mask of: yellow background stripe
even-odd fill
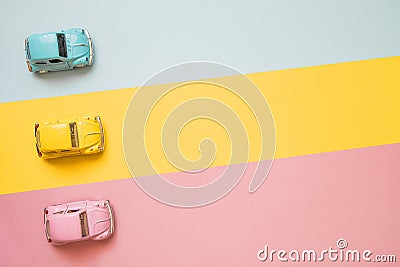
[[[254,74],[248,75],[263,92],[269,103],[275,119],[277,144],[276,158],[288,157],[400,142],[400,125],[399,121],[400,109],[400,81],[399,77],[400,57],[379,59]],[[122,89],[86,94],[1,104],[0,159],[2,170],[0,190],[2,194],[125,178],[130,176],[123,157],[122,140],[123,121],[126,109],[136,89]],[[37,157],[34,144],[34,121],[71,117],[76,115],[101,115],[106,133],[106,148],[103,154],[48,160],[43,160]],[[191,153],[185,146],[193,147],[193,138],[188,127],[188,132],[182,134],[180,141],[184,153]],[[223,132],[218,125],[207,124],[208,132],[212,132],[208,127],[215,127],[216,136],[224,142]],[[163,166],[159,171],[163,173],[176,171],[172,166]],[[165,158],[156,151],[150,151],[152,157]],[[224,149],[217,153],[230,153]],[[253,142],[251,146],[258,146],[257,142]],[[220,162],[216,161],[212,166],[217,166]],[[257,158],[250,154],[250,160]]]

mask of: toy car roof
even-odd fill
[[[70,125],[66,122],[62,122],[58,123],[42,124],[40,128],[40,137],[41,147],[43,150],[62,149],[71,149],[72,147],[70,129]]]
[[[60,42],[63,42],[62,38],[66,38],[63,34],[54,32],[53,33],[37,34],[32,35],[28,37],[28,42],[30,58],[33,60],[37,60],[51,58],[57,58],[62,56],[60,52],[59,46]]]

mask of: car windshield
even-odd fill
[[[82,238],[88,236],[89,232],[88,227],[87,215],[86,212],[83,212],[79,214],[80,223],[81,227],[81,230]]]
[[[62,57],[66,58],[67,56],[67,51],[65,38],[65,34],[57,34],[57,40],[58,44],[59,56]]]
[[[75,148],[79,147],[78,131],[77,128],[76,122],[71,122],[73,123],[69,123],[70,132],[72,147]]]

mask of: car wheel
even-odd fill
[[[36,72],[42,74],[44,73],[47,73],[49,71],[45,70],[40,70]]]
[[[83,64],[78,65],[74,66],[74,68],[81,68],[86,66]]]

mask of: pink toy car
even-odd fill
[[[46,237],[49,243],[56,245],[61,245],[72,242],[90,239],[95,240],[102,240],[110,237],[114,232],[114,219],[112,209],[108,200],[100,200],[98,201],[85,201],[62,204],[46,207],[44,210],[44,221]]]

